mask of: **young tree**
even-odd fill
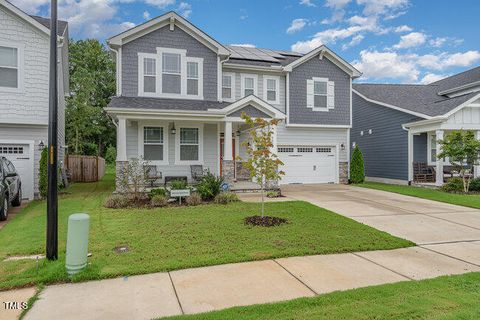
[[[350,181],[355,184],[364,182],[365,178],[364,160],[363,155],[357,144],[353,150],[350,168]]]
[[[262,200],[262,219],[264,216],[264,192],[266,183],[271,181],[278,182],[284,174],[284,172],[279,170],[279,166],[284,164],[273,151],[272,153],[273,145],[274,127],[278,125],[281,120],[275,119],[269,120],[265,120],[261,118],[252,118],[245,113],[242,113],[241,118],[245,120],[246,124],[250,129],[250,141],[244,141],[242,144],[246,149],[248,157],[244,164],[250,172],[251,177],[255,179],[257,183],[261,186]]]
[[[463,188],[465,193],[468,193],[470,185],[470,180],[472,170],[474,165],[478,165],[480,149],[480,141],[476,139],[473,131],[454,131],[446,135],[446,137],[442,140],[437,141],[442,147],[442,151],[438,156],[437,160],[448,158],[451,164],[457,167],[458,170],[463,181]]]
[[[80,154],[103,155],[105,145],[115,145],[115,129],[112,123],[103,110],[115,93],[115,64],[108,51],[98,40],[89,39],[76,41],[72,40],[69,45],[70,85],[71,96],[67,98],[66,115],[66,141],[73,153]]]
[[[120,169],[119,190],[130,195],[137,204],[143,197],[146,191],[146,187],[148,179],[148,161],[143,159],[135,158],[131,158],[125,166]]]

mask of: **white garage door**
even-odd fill
[[[337,181],[337,163],[335,147],[327,146],[314,146],[310,147],[300,146],[278,146],[278,155],[280,159],[284,164],[281,170],[285,172],[285,174],[280,181],[281,184],[302,183],[333,183]]]
[[[23,198],[33,199],[34,195],[33,164],[33,152],[31,155],[30,144],[0,144],[0,155],[10,160],[13,164],[20,175],[22,184],[22,188]]]

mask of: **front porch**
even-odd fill
[[[190,185],[200,181],[198,172],[202,173],[209,172],[223,177],[232,189],[252,189],[256,186],[251,183],[249,174],[243,167],[243,162],[236,157],[246,158],[246,151],[242,144],[245,140],[249,139],[249,132],[240,116],[243,111],[253,117],[274,118],[284,118],[283,114],[258,98],[253,96],[249,96],[222,109],[210,109],[202,113],[158,112],[146,114],[145,112],[128,112],[116,113],[117,123],[117,175],[121,176],[122,168],[128,163],[129,159],[136,158],[143,159],[155,168],[156,175],[155,184],[161,186],[175,178],[185,179]],[[120,177],[117,177],[117,187]],[[234,184],[244,182],[244,184]]]

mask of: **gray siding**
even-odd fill
[[[205,169],[209,169],[213,173],[217,173],[218,169],[219,154],[218,147],[218,141],[217,124],[204,124],[203,135],[203,165]],[[163,175],[163,177],[168,176],[187,176],[190,181],[191,179],[190,165],[175,165],[175,135],[170,134],[170,130],[173,126],[173,123],[169,123],[169,129],[167,130],[168,140],[168,165],[160,165],[159,168]],[[136,121],[132,121],[127,127],[126,136],[127,146],[127,158],[138,158],[138,124]]]
[[[422,134],[414,136],[414,162],[423,162],[427,163],[428,161],[428,149],[427,140],[428,138],[427,133],[422,133]]]
[[[395,110],[372,103],[365,100],[353,93],[353,126],[351,130],[351,143],[356,143],[362,151],[364,157],[365,163],[366,176],[370,177],[405,180],[408,180],[408,138],[407,131],[403,130],[402,124],[415,121],[422,120],[421,119],[403,112]],[[418,157],[422,157],[421,148],[422,137],[420,136],[415,138],[414,143],[418,142],[418,149],[416,153]],[[372,134],[367,133],[372,128]],[[360,135],[363,130],[364,136]]]
[[[122,46],[122,95],[127,96],[138,96],[138,52],[151,53],[156,53],[156,47],[162,47],[180,49],[186,49],[188,57],[198,57],[204,59],[203,66],[204,83],[203,84],[204,100],[217,100],[217,55],[211,50],[197,40],[176,26],[173,32],[169,30],[169,25],[151,32]]]
[[[321,60],[315,57],[293,69],[289,78],[289,93],[290,97],[289,104],[289,123],[296,124],[315,124],[338,125],[350,125],[350,76],[325,57]],[[335,108],[326,112],[314,111],[307,107],[307,80],[313,77],[324,77],[335,82]]]
[[[271,117],[254,107],[250,105],[247,106],[228,115],[228,116],[233,117],[240,117],[243,112],[245,112],[248,116],[253,117],[258,117],[269,118]]]

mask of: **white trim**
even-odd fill
[[[163,27],[170,23],[170,22],[173,17],[175,25],[204,44],[213,51],[221,55],[230,55],[230,51],[218,42],[199,29],[194,25],[174,12],[170,12],[146,22],[110,38],[106,41],[110,45],[115,45],[120,46],[136,39],[150,32],[154,31]]]
[[[350,139],[351,130],[349,127],[347,130],[347,139],[345,149],[346,147],[347,165],[347,178],[350,179],[350,171],[351,153],[351,148],[350,143],[351,137]]]
[[[17,88],[7,87],[0,87],[0,92],[11,93],[24,93],[24,75],[25,69],[24,56],[25,44],[23,43],[0,40],[0,46],[16,49],[17,51],[17,68],[12,68],[17,70]],[[3,68],[9,68],[8,66]]]
[[[221,102],[223,101],[222,92],[222,74],[223,76],[222,69],[222,65],[221,61],[220,56],[217,56],[217,99],[220,103]]]
[[[408,165],[407,163],[408,169],[408,181],[413,181],[413,171],[414,151],[414,139],[413,134],[410,129],[407,132],[407,147],[408,149],[407,154],[408,154],[407,159]]]
[[[50,29],[46,27],[42,24],[37,21],[23,11],[18,8],[7,1],[3,0],[0,0],[0,7],[2,6],[4,7],[20,18],[26,21],[47,35],[50,35]]]
[[[354,78],[360,77],[363,74],[360,72],[351,65],[341,58],[327,47],[322,45],[314,49],[300,58],[294,61],[283,68],[283,70],[287,72],[291,72],[294,68],[300,65],[321,54],[322,56],[327,58],[339,67],[344,71]]]
[[[253,78],[253,95],[258,96],[258,76],[257,74],[253,74],[241,73],[241,93],[240,97],[242,98],[246,97],[245,94],[245,79],[248,78]]]
[[[220,164],[222,156],[221,153],[221,123],[217,123],[217,161],[216,159],[217,165],[217,175],[220,176],[221,176],[221,168],[220,170],[221,164]]]
[[[275,76],[263,75],[263,94],[264,100],[268,103],[278,105],[280,102],[279,95],[280,97],[280,78],[279,76]],[[274,80],[275,82],[275,100],[268,100],[267,90],[267,86],[268,80]]]
[[[32,174],[35,176],[35,157],[35,141],[33,140],[12,140],[8,139],[10,140],[0,140],[0,144],[25,144],[29,145],[29,159],[30,164],[29,164],[32,170]],[[30,199],[34,199],[35,193],[35,180],[36,179],[32,178],[32,185],[31,187],[32,193],[29,195],[24,194],[23,196],[28,197],[29,201]]]
[[[465,90],[472,89],[473,89],[472,92],[479,90],[479,88],[475,88],[475,87],[480,86],[480,81],[476,81],[474,82],[473,82],[456,87],[442,91],[438,92],[438,95],[447,95],[450,97],[455,97],[461,95],[463,95]],[[462,93],[456,94],[460,91],[462,91]]]
[[[155,97],[159,95],[159,91],[161,88],[161,65],[160,67],[157,54],[147,53],[143,53],[139,52],[138,55],[138,96],[145,97]],[[156,71],[155,78],[155,92],[144,92],[144,61],[146,58],[155,60]]]
[[[290,79],[290,75],[288,72],[286,75],[286,84],[285,88],[286,94],[286,124],[288,127],[289,123],[289,113],[290,95],[289,97],[290,90],[289,85]]]
[[[204,123],[184,122],[177,122],[176,125],[177,132],[175,135],[175,165],[203,165],[203,149],[204,141],[203,139]],[[180,134],[181,128],[198,128],[198,160],[194,161],[186,160],[180,160]]]
[[[157,127],[162,128],[163,134],[163,160],[148,160],[149,163],[153,165],[169,165],[169,153],[168,144],[170,132],[169,131],[169,126],[168,122],[150,121],[138,121],[138,141],[137,145],[138,149],[138,154],[139,158],[144,158],[144,127]]]
[[[198,67],[198,94],[196,95],[190,95],[187,93],[188,79],[188,68],[186,72],[186,77],[185,94],[189,97],[191,97],[195,99],[202,100],[204,99],[203,91],[204,85],[203,64],[204,59],[203,58],[191,57],[186,57],[186,62],[185,64],[187,69],[188,63],[188,62],[192,62],[197,63]]]
[[[220,94],[222,101],[233,102],[235,101],[236,85],[235,87],[236,82],[235,79],[236,81],[235,73],[233,72],[222,72],[221,78],[220,81]],[[225,76],[227,76],[231,77],[231,98],[224,98],[223,95],[223,78]]]
[[[127,161],[127,154],[126,141],[127,143],[126,134],[126,129],[127,125],[126,122],[126,118],[122,117],[118,117],[117,134],[117,154],[116,161]]]
[[[353,96],[352,89],[353,91],[352,84],[352,79],[350,78],[350,110],[349,114],[350,116],[350,125],[352,128],[353,124]]]
[[[311,79],[307,79],[307,108],[309,108],[316,112],[327,112],[331,109],[334,109],[330,107],[329,106],[329,88],[330,82],[328,78],[320,77],[312,77]],[[326,93],[324,94],[315,94],[315,82],[320,82],[325,83],[326,89]],[[316,95],[321,96],[325,96],[326,100],[326,107],[316,107],[315,104],[315,97]],[[311,105],[309,105],[309,86],[311,86],[311,96],[312,94],[311,101]],[[334,100],[334,95],[333,98]]]
[[[479,98],[480,98],[480,93],[479,93],[463,103],[458,106],[452,110],[445,114],[444,113],[444,117],[449,117],[453,114],[467,106]]]
[[[248,105],[251,105],[261,111],[266,113],[271,116],[280,119],[284,119],[285,115],[280,111],[263,100],[255,96],[250,95],[237,101],[222,109],[208,109],[209,114],[218,114],[227,115],[232,113]]]
[[[439,160],[439,156],[442,152],[442,145],[437,143],[436,152],[436,159],[437,157],[436,166],[436,183],[435,181],[436,186],[442,186],[443,184],[444,175],[443,170],[444,161],[437,161]],[[436,133],[436,139],[439,140],[443,140],[444,138],[444,131],[442,130],[437,130]]]
[[[350,129],[352,128],[351,125],[326,125],[308,124],[294,124],[288,123],[290,124],[286,124],[286,127],[301,128],[331,128],[346,129]]]
[[[370,182],[375,182],[388,184],[401,185],[408,185],[408,181],[404,180],[397,179],[393,179],[377,177],[370,177],[366,176],[365,179],[365,181]]]
[[[427,119],[431,119],[434,117],[413,111],[408,110],[392,105],[378,101],[371,99],[368,98],[354,89],[352,89],[353,92],[363,99],[369,102],[386,107],[395,110],[399,111],[416,116],[422,118]]]

